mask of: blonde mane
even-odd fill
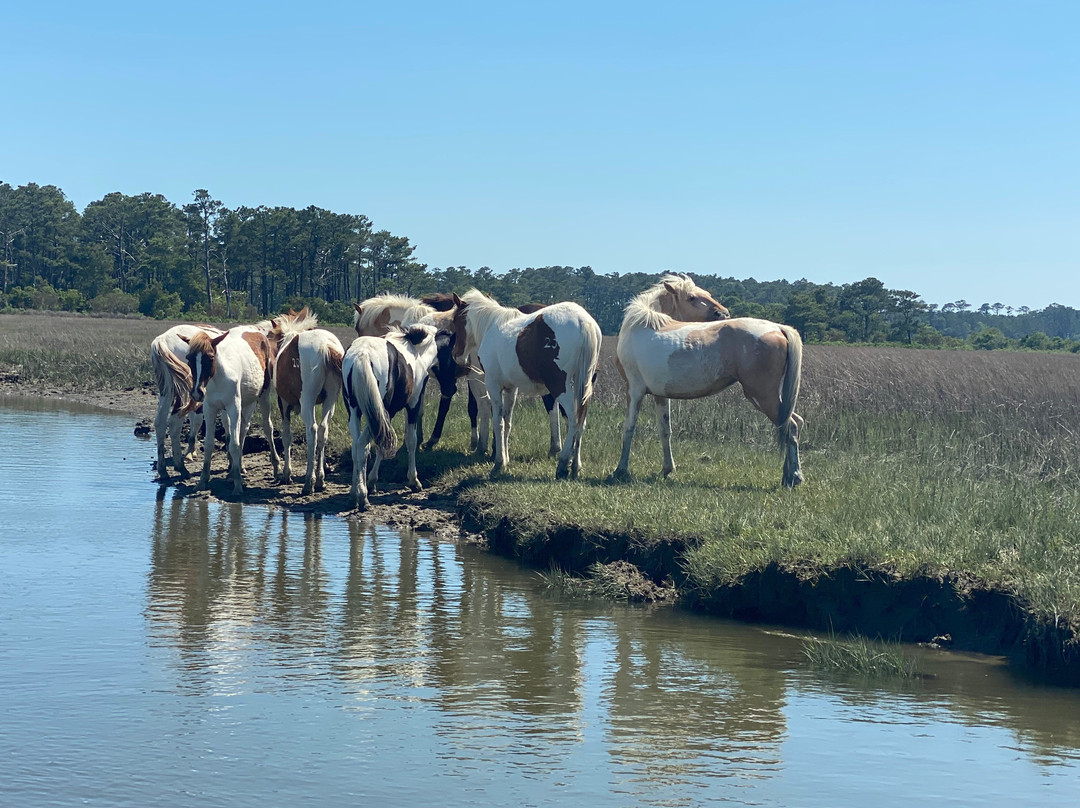
[[[503,306],[493,299],[474,288],[462,295],[461,300],[467,304],[466,327],[467,338],[466,353],[475,353],[483,336],[491,327],[502,324],[516,318],[526,316],[516,308]]]
[[[392,319],[397,319],[401,324],[406,325],[419,321],[423,318],[435,313],[435,309],[414,298],[387,292],[375,296],[360,303],[361,312],[353,316],[353,327],[359,332],[366,332],[372,329],[376,320],[386,311],[396,311],[397,317],[391,314]]]
[[[281,315],[274,320],[274,330],[284,339],[315,328],[318,324],[318,317],[305,306],[300,312],[289,311],[291,313]]]
[[[663,309],[674,310],[670,305],[670,294],[665,284],[689,294],[699,287],[686,275],[666,274],[656,284],[632,299],[625,309],[622,329],[639,327],[659,330],[673,321],[673,317]]]

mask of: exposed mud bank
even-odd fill
[[[552,526],[542,535],[530,535],[507,518],[465,507],[460,512],[464,528],[487,536],[490,549],[543,569],[553,565],[574,574],[583,574],[593,565],[627,560],[658,584],[673,582],[679,589],[684,607],[712,615],[842,634],[855,633],[875,638],[930,644],[941,647],[1008,657],[1015,666],[1027,674],[1056,683],[1080,686],[1080,639],[1070,627],[1038,619],[1009,593],[988,588],[976,577],[953,572],[939,576],[902,577],[887,570],[844,567],[821,572],[782,568],[776,564],[751,572],[737,582],[703,590],[687,580],[682,562],[687,546],[682,540],[647,544],[628,536],[591,534],[572,526]]]

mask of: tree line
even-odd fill
[[[418,297],[428,292],[482,289],[508,305],[576,300],[590,311],[607,334],[617,333],[626,302],[656,281],[661,273],[597,274],[588,266],[524,268],[498,274],[486,267],[430,267],[416,261],[408,238],[377,229],[363,214],[343,214],[312,206],[302,209],[263,206],[228,208],[204,189],[197,189],[188,203],[179,206],[159,194],[108,194],[79,211],[57,186],[30,183],[16,187],[0,181],[0,307],[141,314],[162,319],[254,319],[293,307],[310,304],[325,323],[349,322],[353,302],[387,290]],[[1055,304],[1038,311],[996,302],[974,306],[962,300],[940,306],[927,304],[914,291],[889,289],[875,277],[845,285],[817,284],[804,280],[762,281],[690,274],[738,316],[756,316],[797,326],[808,342],[901,343],[934,347],[1025,348],[1080,351],[1080,310]]]

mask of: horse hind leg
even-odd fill
[[[801,469],[798,447],[798,436],[804,423],[802,418],[793,412],[791,417],[786,425],[780,427],[783,446],[784,460],[782,478],[782,487],[792,488],[802,483],[804,479]]]
[[[554,397],[550,393],[542,395],[542,400],[548,416],[550,433],[549,453],[549,457],[560,455],[562,448],[561,424],[559,418],[559,411],[556,407],[556,402]]]

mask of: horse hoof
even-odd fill
[[[325,487],[324,481],[320,480],[317,480],[314,485],[314,490],[317,492],[322,492]]]
[[[313,492],[313,486],[305,484],[301,492],[301,496],[310,496]]]
[[[610,474],[606,481],[609,483],[627,483],[631,481],[632,477],[627,469],[618,468]]]
[[[556,472],[556,479],[566,479],[570,476],[568,467],[564,465],[558,465]]]
[[[366,511],[369,506],[369,501],[365,498],[366,499],[357,500],[356,505],[356,510],[361,511]]]
[[[554,457],[558,456],[561,452],[561,447],[556,446],[552,445],[554,446],[549,447],[549,451],[548,456],[550,457]]]
[[[420,493],[423,489],[422,485],[417,481],[417,482],[409,484],[410,490],[414,493]]]

